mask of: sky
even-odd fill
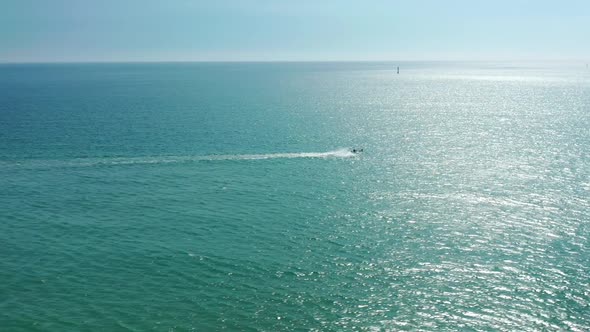
[[[414,0],[410,1],[362,0],[215,0],[205,1],[193,0],[0,0],[0,62],[189,61],[360,61],[383,60],[576,60],[590,61],[590,0],[497,0],[491,1],[463,0]]]

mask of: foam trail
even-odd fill
[[[218,155],[206,157],[202,160],[256,160],[271,159],[275,159],[312,158],[348,158],[356,155],[347,149],[340,149],[338,150],[331,151],[325,152],[312,152],[290,153],[257,154],[229,155]]]
[[[207,161],[242,160],[290,159],[301,158],[350,158],[356,155],[347,149],[332,150],[334,151],[320,152],[277,153],[263,154],[244,154],[222,155],[188,156],[169,156],[135,157],[91,158],[81,158],[66,160],[29,160],[9,162],[0,162],[0,169],[13,168],[56,168],[112,166],[138,165],[157,164],[168,164]]]

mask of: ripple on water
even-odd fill
[[[576,73],[506,69],[444,73],[423,64],[412,69],[416,75],[390,76],[389,64],[283,64],[277,65],[185,64],[181,65],[82,66],[83,70],[47,67],[59,75],[21,72],[29,83],[8,82],[20,96],[0,96],[0,132],[6,143],[0,146],[0,254],[0,331],[116,330],[258,330],[262,331],[501,330],[590,330],[590,250],[590,199],[588,81]],[[363,145],[365,153],[354,156],[336,147]]]

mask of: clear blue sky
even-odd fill
[[[365,1],[333,0],[206,0],[0,0],[0,62],[89,61],[120,61],[247,60],[386,60],[569,59],[587,60],[590,56],[590,0],[547,1],[543,0],[413,0],[401,1],[369,0]]]

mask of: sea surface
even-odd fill
[[[584,63],[399,63],[133,63],[107,64],[0,64],[0,331],[434,331],[457,330],[480,331],[590,331],[590,71]],[[364,153],[352,154],[350,148],[364,148]]]

